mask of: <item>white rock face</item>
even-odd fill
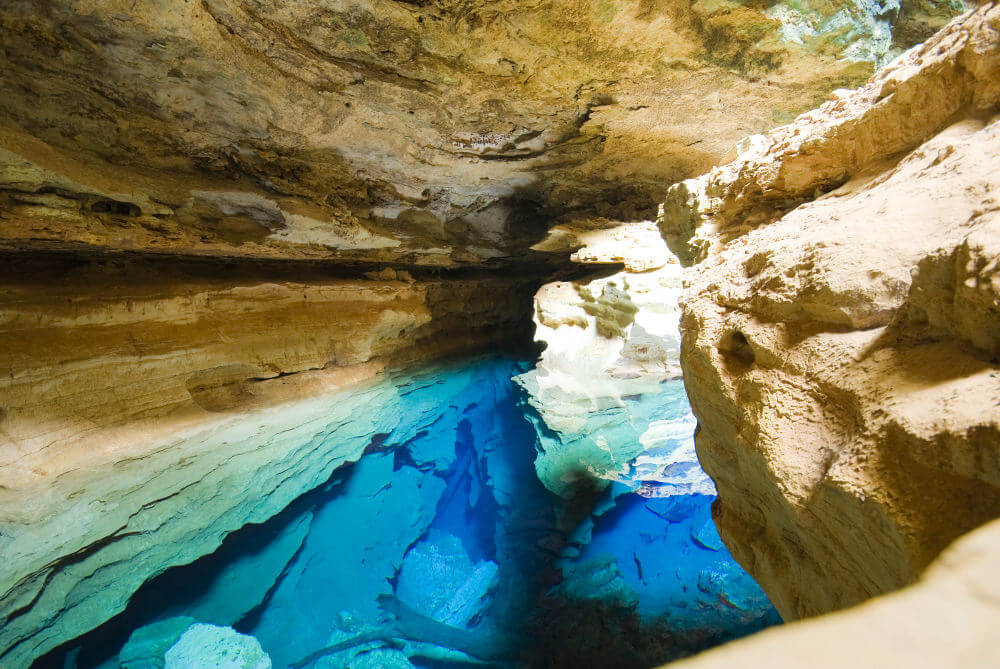
[[[646,448],[641,438],[651,424],[621,410],[625,398],[661,392],[661,382],[679,376],[678,298],[680,294],[680,266],[662,241],[653,222],[605,224],[588,227],[559,226],[538,246],[547,250],[578,247],[572,259],[583,264],[604,265],[624,264],[625,269],[601,278],[545,284],[535,296],[535,339],[546,346],[536,367],[516,380],[528,391],[530,404],[536,409],[544,426],[539,431],[541,451],[536,466],[545,485],[559,495],[571,495],[576,484],[593,474],[606,481]]]
[[[272,664],[270,659],[256,639],[251,636],[240,634],[231,628],[199,623],[192,625],[166,653],[164,657],[164,669],[271,669]]]
[[[545,284],[535,296],[535,339],[546,345],[536,369],[524,377],[532,377],[534,401],[551,429],[570,430],[580,426],[580,416],[621,400],[622,395],[639,393],[661,380],[679,376],[678,300],[680,293],[680,267],[649,221],[592,230],[581,230],[565,227],[556,228],[542,245],[558,243],[568,246],[584,245],[571,256],[577,263],[599,265],[625,264],[625,269],[602,278]]]

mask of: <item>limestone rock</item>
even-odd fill
[[[314,258],[453,266],[513,261],[541,236],[548,216],[591,214],[639,219],[658,199],[660,184],[701,172],[750,128],[759,132],[806,108],[837,85],[857,82],[897,48],[890,33],[899,4],[816,0],[776,3],[769,10],[735,2],[651,3],[634,0],[556,0],[542,4],[497,0],[472,6],[450,0],[353,3],[216,0],[179,3],[162,0],[11,0],[0,13],[4,44],[0,90],[0,247],[11,249],[110,248],[228,257]],[[952,0],[933,0],[908,13],[899,39],[912,44],[954,10]]]
[[[190,627],[166,653],[164,657],[164,669],[190,669],[194,667],[211,667],[221,669],[271,669],[272,664],[270,659],[256,639],[250,636],[237,633],[231,628],[205,624],[195,624]]]
[[[660,219],[661,230],[687,262],[681,322],[684,378],[700,428],[696,440],[700,460],[719,488],[716,525],[733,554],[761,584],[786,620],[832,611],[912,583],[950,541],[1000,515],[1000,377],[996,332],[1000,303],[996,271],[1000,218],[996,197],[1000,185],[1000,6],[990,1],[956,20],[926,43],[901,56],[858,91],[839,93],[829,102],[757,142],[733,162],[672,188]]]
[[[303,544],[313,519],[312,514],[307,512],[283,529],[260,550],[251,553],[237,552],[228,556],[226,568],[214,579],[205,581],[203,590],[198,597],[192,598],[183,606],[183,613],[202,621],[210,621],[215,624],[234,626],[249,613],[260,605]],[[212,557],[218,557],[221,551],[217,551]]]
[[[598,473],[599,481],[614,477],[614,473],[644,450],[641,437],[650,425],[625,409],[623,398],[662,392],[661,382],[679,376],[678,299],[680,292],[680,266],[659,237],[652,222],[625,223],[602,220],[555,227],[538,247],[549,251],[574,249],[573,261],[586,265],[624,265],[624,269],[604,277],[547,283],[539,289],[534,300],[535,340],[546,345],[535,368],[517,378],[540,420],[538,472],[546,486],[558,494],[570,497],[579,483]]]
[[[459,538],[431,529],[427,539],[416,544],[408,551],[398,575],[396,592],[402,601],[418,612],[440,622],[459,628],[466,628],[470,622],[489,602],[488,594],[496,586],[497,564],[491,561],[481,561],[473,565]]]
[[[996,665],[996,631],[999,620],[996,573],[1000,566],[1000,523],[992,522],[958,540],[935,560],[916,584],[896,593],[883,596],[842,612],[768,630],[745,640],[734,642],[686,661],[668,665],[680,669],[727,669],[734,666],[758,669],[810,666],[819,669],[837,669],[847,666],[878,667],[912,667],[916,669],[936,669],[942,667],[988,668]]]
[[[556,431],[674,374],[677,270],[658,244],[627,252],[622,241],[655,239],[650,223],[628,225],[601,239],[603,226],[578,226],[595,218],[644,219],[664,184],[704,170],[746,131],[761,132],[809,107],[835,86],[854,85],[877,64],[952,13],[950,1],[899,8],[906,30],[889,38],[895,5],[814,0],[761,7],[729,2],[698,2],[685,6],[630,0],[469,3],[377,0],[368,4],[270,0],[10,0],[0,11],[0,370],[0,664],[22,666],[121,611],[139,585],[163,570],[204,556],[239,526],[266,520],[389,433],[418,432],[437,415],[423,407],[407,422],[400,387],[414,381],[397,368],[448,353],[501,344],[523,329],[522,309],[539,280],[573,252],[580,263],[624,263],[622,275],[570,286],[576,298],[537,317],[564,334],[573,355],[597,345],[588,365],[569,370],[555,343],[534,397]],[[975,346],[993,346],[991,239],[971,236],[927,265],[926,296],[913,292],[911,317],[937,332],[953,329]],[[941,72],[930,110],[962,81],[960,109],[987,109],[998,90],[976,84],[996,70],[975,30],[935,47],[963,64]],[[880,156],[916,145],[896,103],[917,104],[908,78],[886,85]],[[881,318],[886,307],[858,307],[852,293],[838,307],[851,318]],[[563,223],[568,245],[534,249],[554,222]],[[957,295],[953,309],[937,309],[934,290]],[[807,178],[782,198],[800,198],[816,186]],[[824,172],[822,185],[847,177],[836,164]],[[745,359],[751,342],[735,340],[728,346]],[[949,262],[966,273],[949,280]],[[637,438],[652,426],[630,425]]]
[[[856,91],[835,90],[827,103],[767,135],[739,143],[734,159],[704,175],[672,186],[660,208],[659,225],[672,250],[685,262],[703,260],[711,244],[724,243],[757,226],[775,220],[785,212],[839,186],[864,170],[883,172],[891,166],[879,162],[897,160],[902,152],[910,151],[960,117],[992,114],[1000,101],[1000,86],[996,78],[1000,57],[996,49],[996,9],[993,3],[986,3],[953,22],[929,40],[905,53]]]
[[[378,366],[354,371],[354,376],[335,375],[307,396],[234,412],[211,414],[175,424],[157,421],[158,429],[138,430],[133,423],[116,430],[96,430],[90,437],[105,444],[104,452],[85,439],[44,449],[34,461],[60,475],[16,478],[8,466],[9,486],[0,499],[3,520],[0,614],[6,623],[0,629],[0,665],[25,666],[49,650],[93,628],[124,609],[133,593],[145,582],[170,567],[188,563],[216,550],[227,535],[245,525],[266,521],[300,496],[326,482],[337,467],[357,460],[368,446],[397,432],[401,438],[427,430],[449,412],[449,395],[484,390],[468,375],[445,386],[435,386],[437,402],[417,412],[407,397],[407,390],[426,382],[423,375],[399,371],[378,374]],[[404,517],[400,509],[420,515],[424,523],[404,523],[411,543],[419,538],[435,507],[436,496],[424,508],[413,505],[419,476],[411,476],[403,487],[403,472],[390,517]],[[243,598],[209,599],[196,603],[194,611],[213,616],[240,616],[248,603]],[[272,574],[280,556],[267,556],[267,565],[235,563],[226,578],[206,589],[206,595],[225,589],[229,577],[244,578],[243,570]],[[372,566],[355,565],[370,576],[368,582],[339,570],[354,585],[376,581],[386,584],[402,561],[384,565],[384,573],[375,573]],[[392,457],[379,459],[385,466],[370,480],[369,496],[380,490],[392,473]],[[340,555],[335,546],[344,540],[342,517],[333,517],[330,556]],[[280,553],[293,549],[302,529],[291,527]],[[366,529],[378,537],[381,525],[367,522]],[[307,617],[297,628],[300,635],[314,619]],[[248,590],[240,594],[253,600],[261,591]],[[430,497],[436,486],[423,486],[422,494]],[[320,583],[331,577],[321,569]]]
[[[164,657],[166,653],[189,628],[198,622],[190,616],[177,616],[161,620],[137,629],[130,635],[128,640],[119,653],[119,664],[122,669],[163,669],[165,662]]]

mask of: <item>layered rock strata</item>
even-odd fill
[[[706,169],[737,138],[790,119],[836,86],[855,84],[900,48],[921,38],[956,10],[948,3],[795,2],[763,8],[735,3],[656,4],[637,0],[467,3],[222,0],[182,3],[160,0],[14,0],[0,9],[0,251],[4,252],[0,317],[0,553],[0,664],[18,667],[120,611],[131,593],[152,574],[212,551],[229,531],[267,518],[393,428],[393,392],[400,379],[381,372],[442,353],[492,345],[521,330],[521,312],[546,265],[559,266],[569,246],[537,244],[556,217],[571,227],[595,216],[642,219],[664,184]],[[603,339],[608,362],[630,367],[595,395],[598,406],[674,373],[665,356],[676,344],[663,329],[673,316],[667,308],[648,321],[629,307],[671,302],[658,291],[676,289],[676,267],[658,261],[660,249],[621,276],[576,288],[581,347]],[[962,81],[993,68],[966,48]],[[579,258],[618,262],[622,253],[584,250]],[[948,325],[952,315],[928,311],[928,323]],[[649,224],[621,234],[650,238]],[[578,383],[569,404],[589,400]],[[581,417],[547,412],[554,424]]]
[[[287,257],[409,262],[441,266],[487,264],[524,256],[553,216],[601,215],[637,218],[661,197],[661,185],[701,172],[746,132],[762,131],[813,105],[832,88],[861,81],[877,63],[927,32],[955,10],[950,2],[931,2],[900,12],[900,4],[817,0],[773,4],[769,9],[734,2],[654,3],[638,0],[460,2],[227,0],[179,3],[168,0],[15,0],[1,10],[0,88],[0,247],[20,249],[96,247],[224,256]]]
[[[720,533],[737,558],[763,586],[786,620],[832,611],[912,583],[951,540],[1000,515],[1000,272],[1000,176],[1000,6],[993,1],[977,7],[887,67],[857,91],[837,91],[826,104],[768,135],[747,139],[734,161],[671,188],[659,222],[663,234],[686,263],[681,329],[684,378],[700,427],[696,440],[700,459],[720,490],[715,515]]]
[[[2,424],[0,500],[3,564],[0,568],[0,665],[19,667],[120,612],[140,584],[171,566],[186,563],[214,550],[230,531],[269,518],[295,498],[325,481],[336,467],[354,459],[406,417],[393,410],[406,379],[390,371],[444,354],[502,346],[525,327],[524,308],[536,286],[530,281],[482,277],[418,277],[386,268],[371,277],[337,278],[321,267],[156,263],[147,258],[94,260],[58,257],[45,264],[7,259],[0,311],[0,357],[6,380],[1,389]]]

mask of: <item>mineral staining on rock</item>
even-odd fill
[[[719,488],[716,524],[734,555],[760,582],[785,618],[792,619],[842,608],[911,583],[952,540],[1000,514],[1000,485],[995,466],[1000,433],[1000,376],[996,367],[1000,300],[996,273],[1000,155],[1000,7],[986,2],[883,70],[860,90],[835,92],[830,101],[791,124],[745,145],[736,160],[671,188],[658,223],[667,240],[691,268],[685,270],[682,359],[687,389],[700,425],[697,441],[699,457]]]

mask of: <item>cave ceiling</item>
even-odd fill
[[[930,2],[908,5],[817,0],[777,3],[716,0],[496,0],[476,2],[445,0],[11,0],[0,12],[0,250],[136,251],[201,256],[328,260],[447,268],[537,261],[548,256],[530,249],[553,224],[577,220],[650,218],[668,185],[718,164],[740,138],[782,124],[827,98],[832,89],[860,84],[875,67],[942,24],[958,8]]]

